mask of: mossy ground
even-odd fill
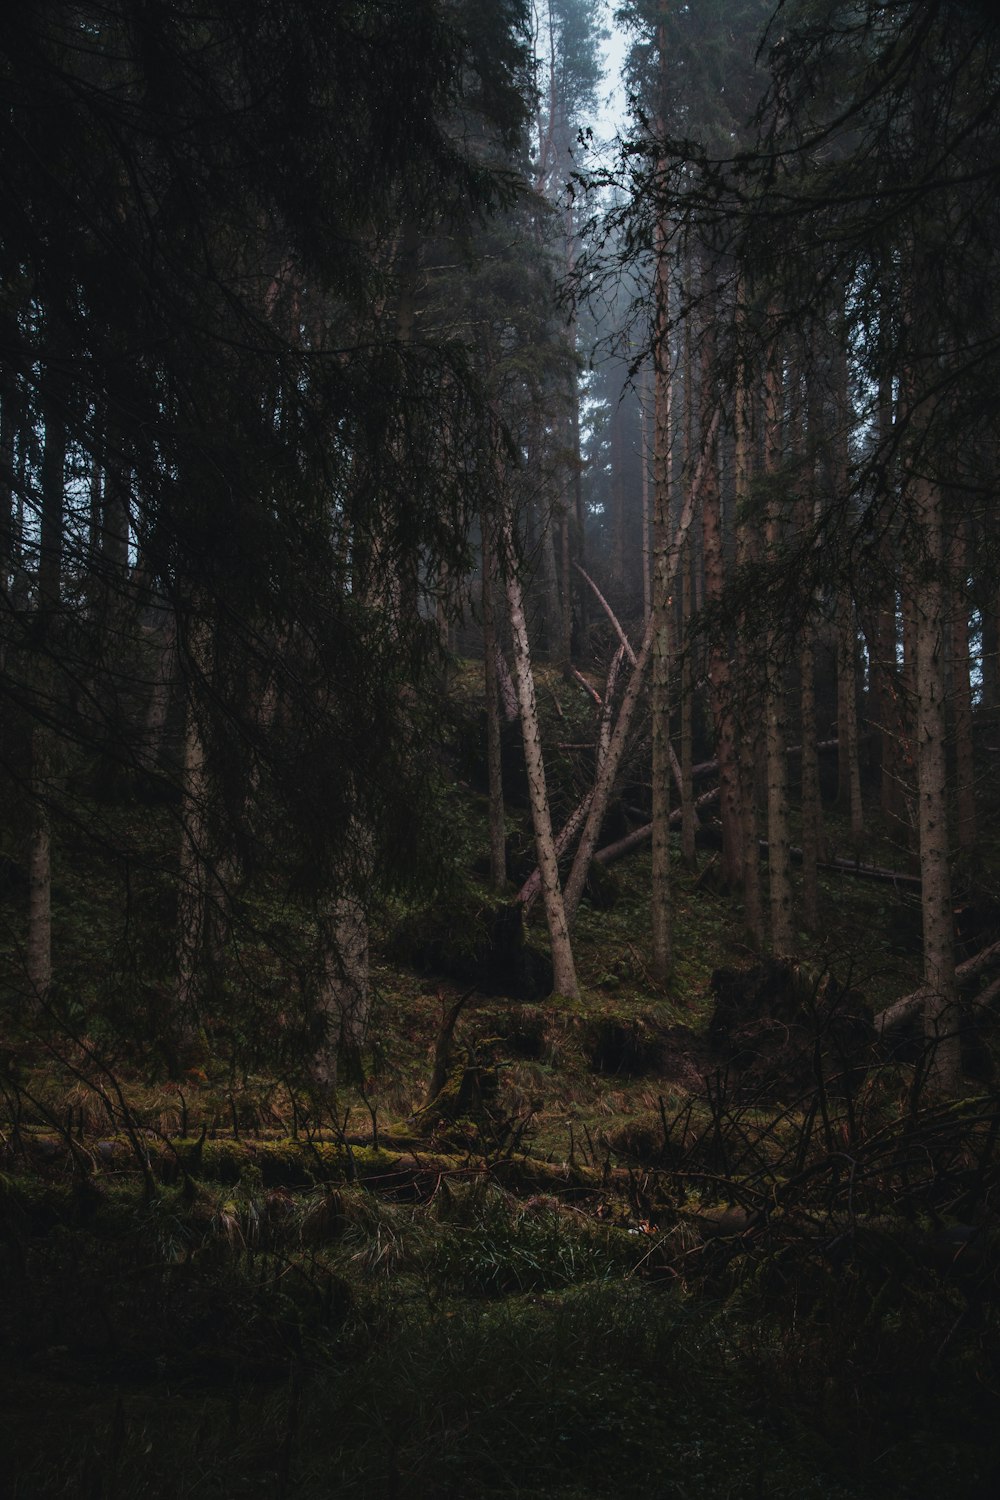
[[[462,984],[400,961],[396,919],[416,912],[390,903],[373,949],[372,1045],[332,1100],[316,1100],[289,1049],[250,1045],[236,1005],[206,1033],[203,1055],[172,1080],[158,1051],[127,1035],[124,989],[114,1023],[95,1030],[103,896],[97,883],[77,908],[73,870],[65,871],[72,919],[88,929],[73,958],[78,999],[5,1051],[0,1206],[4,1483],[12,1496],[186,1496],[533,1497],[538,1500],[626,1497],[992,1497],[999,1485],[998,1403],[997,1098],[988,1090],[946,1107],[915,1098],[913,1065],[886,1062],[846,1101],[813,1091],[788,1103],[740,1094],[706,1046],[712,970],[752,962],[741,911],[704,873],[678,873],[674,901],[675,976],[663,991],[649,977],[648,854],[614,865],[614,903],[582,907],[575,935],[581,999],[472,994],[455,1032],[453,1080],[473,1079],[464,1114],[427,1100],[436,1035]],[[836,875],[823,877],[823,932],[800,935],[802,965],[862,990],[875,1009],[914,987],[919,954],[900,934],[893,888]],[[483,805],[475,774],[452,746],[452,810],[465,913],[495,900],[473,868],[483,846]],[[540,696],[561,705],[547,737],[575,743],[591,731],[586,698],[548,673]],[[556,795],[569,805],[580,770],[569,751],[553,764]],[[458,676],[456,719],[475,707],[477,684],[473,668]],[[516,800],[509,816],[512,851],[530,844]],[[865,857],[891,864],[900,853],[873,839]],[[544,926],[536,915],[527,941],[544,952]]]

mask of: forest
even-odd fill
[[[1000,1491],[1000,98],[1000,19],[989,0],[47,0],[5,12],[0,54],[0,1492],[17,1500],[355,1496],[362,1500],[764,1500],[989,1500]]]

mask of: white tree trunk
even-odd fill
[[[577,999],[579,992],[559,874],[545,775],[531,657],[521,586],[515,563],[511,520],[505,516],[503,523],[504,570],[513,644],[514,675],[520,711],[523,744],[542,893],[552,952],[554,989],[558,993]]]

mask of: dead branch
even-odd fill
[[[577,683],[591,699],[598,708],[603,707],[603,700],[597,691],[578,670],[570,664],[567,664],[564,670],[568,679]]]
[[[636,654],[612,608],[594,581],[578,562],[574,562],[574,566],[590,587],[607,615],[632,666],[636,666]]]

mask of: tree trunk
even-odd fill
[[[912,480],[914,515],[925,556],[925,576],[915,616],[916,652],[918,816],[925,988],[924,1031],[932,1053],[929,1077],[939,1092],[954,1093],[960,1083],[961,1071],[953,927],[953,907],[949,852],[946,739],[946,669],[944,591],[941,576],[944,564],[942,499],[938,485],[921,475]]]
[[[682,818],[681,823],[681,856],[683,865],[689,872],[697,869],[696,835],[699,824],[694,798],[693,784],[694,690],[693,647],[690,638],[693,587],[692,572],[692,538],[690,532],[685,541],[681,562],[682,626],[684,641],[681,668],[680,788]]]
[[[46,713],[52,713],[47,701],[54,691],[49,656],[61,601],[62,562],[67,442],[65,407],[66,379],[59,370],[49,370],[50,383],[44,406],[45,433],[41,469],[42,511],[40,524],[37,584],[38,639],[42,649],[36,664],[34,687]],[[44,1002],[52,982],[51,874],[52,843],[49,805],[54,755],[53,731],[46,722],[36,721],[30,733],[31,820],[28,845],[28,918],[26,948],[27,977],[34,1005]]]
[[[579,993],[559,873],[546,784],[534,682],[520,580],[516,569],[511,520],[505,515],[502,534],[503,562],[513,644],[514,674],[520,710],[523,743],[538,864],[541,876],[542,894],[552,952],[554,989],[557,993],[576,999]]]
[[[51,831],[47,799],[49,791],[49,730],[44,726],[36,723],[31,736],[32,769],[31,774],[31,823],[28,848],[28,917],[26,947],[26,962],[30,1005],[34,1008],[46,1001],[52,978],[51,886]]]
[[[493,550],[489,543],[490,525],[484,517],[482,524],[482,608],[484,639],[484,664],[486,713],[491,886],[498,892],[506,890],[507,881],[505,815],[503,788],[498,674],[496,665],[499,649],[497,637],[494,596],[494,579],[495,571]]]
[[[624,427],[625,410],[623,397],[614,404],[610,424],[611,490],[611,531],[610,576],[612,596],[620,609],[625,590],[625,537],[626,531]]]
[[[767,771],[767,809],[771,944],[776,954],[785,955],[793,953],[793,912],[788,814],[789,810],[787,763],[787,697],[780,639],[777,629],[769,627],[766,633],[767,645],[765,668],[767,679],[765,707]],[[773,482],[781,465],[781,430],[782,374],[779,352],[773,348],[769,351],[765,383],[764,438],[764,461],[766,474]],[[770,561],[776,556],[781,545],[783,528],[780,501],[773,491],[768,499],[765,538]]]
[[[641,463],[642,540],[643,618],[644,628],[648,621],[652,608],[651,533],[650,484],[650,460],[647,405],[648,401],[648,374],[644,379],[640,421]]]
[[[169,710],[171,692],[176,670],[176,620],[171,609],[165,603],[157,611],[163,624],[149,628],[150,648],[156,654],[150,697],[146,713],[143,737],[139,755],[140,762],[147,769],[153,771],[159,766],[163,752],[163,741]]]
[[[655,616],[651,616],[624,695],[606,757],[595,779],[591,804],[565,890],[565,908],[570,922],[575,915],[594,853],[613,785],[624,750],[645,672],[651,656]],[[673,583],[684,539],[688,532],[709,466],[709,457],[718,429],[720,413],[717,407],[708,425],[698,465],[689,488],[670,552],[668,571],[668,590]]]
[[[332,1095],[337,1087],[340,1055],[344,1054],[352,1060],[355,1069],[359,1068],[359,1055],[366,1041],[370,1006],[368,921],[365,903],[355,895],[342,895],[335,898],[321,920],[320,948],[322,961],[322,974],[317,1011],[323,1025],[322,1038],[311,1059],[310,1072],[314,1084],[321,1094]]]
[[[740,882],[743,893],[745,926],[754,945],[761,949],[765,943],[765,926],[761,886],[758,816],[757,769],[763,758],[759,705],[763,680],[762,665],[749,644],[745,628],[737,631],[736,650],[739,716],[737,769],[741,831],[740,844],[741,863]],[[753,464],[752,405],[746,361],[742,356],[738,361],[734,407],[734,494],[737,516],[737,566],[746,574],[757,559],[757,533],[748,511]],[[742,336],[745,319],[745,297],[742,281],[738,290],[738,325]]]
[[[199,1030],[207,919],[206,859],[206,828],[207,776],[204,745],[193,695],[189,690],[186,712],[181,811],[181,834],[179,856],[175,1005],[170,1027],[183,1052],[190,1049]],[[204,626],[197,627],[198,644],[192,643],[201,658],[200,646],[206,646]]]
[[[950,566],[952,600],[950,641],[951,693],[955,748],[956,792],[956,848],[963,853],[970,852],[976,845],[977,827],[972,723],[973,719],[970,677],[970,634],[969,629],[967,520],[960,515],[955,522],[952,536]]]
[[[849,812],[852,839],[856,850],[862,846],[864,835],[864,822],[861,792],[857,698],[857,638],[852,600],[844,589],[840,594],[837,607],[838,683],[838,739],[840,747],[838,759],[839,777],[838,797],[844,810]]]
[[[821,803],[817,741],[815,681],[814,635],[811,624],[806,624],[800,650],[801,781],[800,786],[803,861],[802,872],[802,903],[804,924],[810,932],[817,932],[819,923],[818,874],[821,832]]]
[[[742,876],[742,826],[729,638],[714,622],[710,628],[708,655],[709,695],[715,731],[716,751],[720,767],[720,814],[722,826],[722,879],[728,888],[738,887]],[[703,558],[705,603],[710,606],[722,600],[725,582],[721,497],[717,443],[713,437],[706,469],[702,509]],[[702,294],[705,301],[701,339],[701,428],[706,433],[712,403],[712,383],[715,359],[714,321],[715,317],[715,279],[713,267],[707,265],[702,275]]]
[[[670,534],[672,419],[671,356],[669,342],[669,280],[666,253],[666,229],[659,227],[656,281],[657,332],[654,354],[654,477],[652,637],[651,729],[652,741],[652,883],[651,894],[652,972],[658,984],[665,985],[670,977],[672,958],[669,857],[670,845],[669,665],[671,597]]]

